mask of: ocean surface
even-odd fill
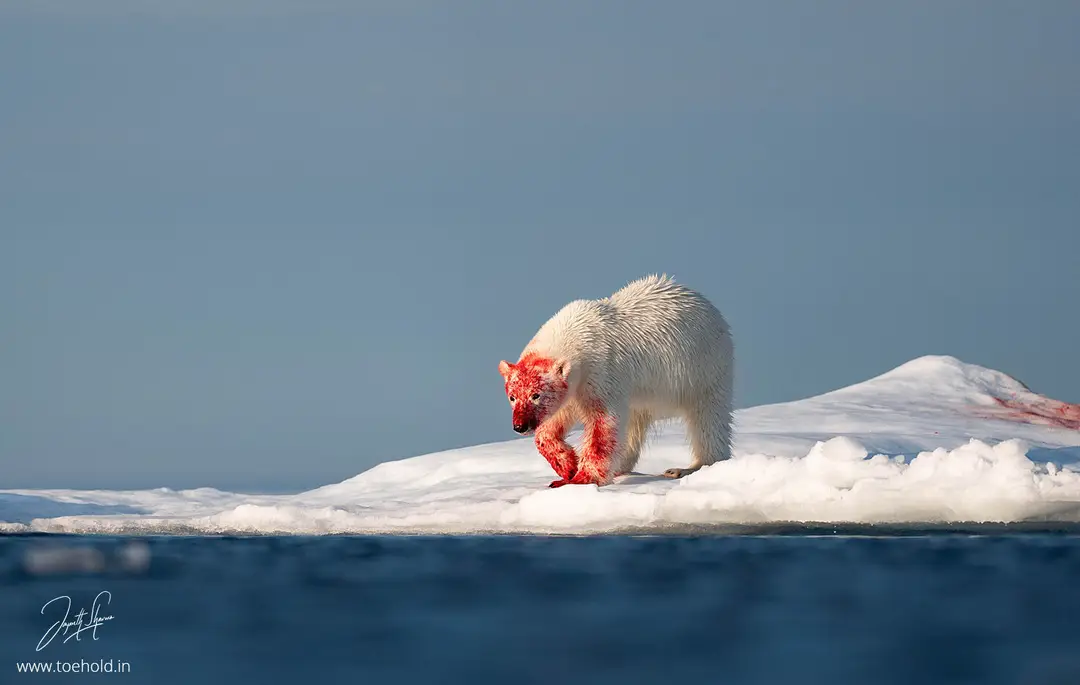
[[[1072,527],[1032,530],[1007,526],[958,530],[855,528],[741,530],[734,534],[573,537],[530,536],[396,537],[97,537],[22,535],[0,536],[0,683],[46,682],[197,683],[672,683],[687,679],[710,683],[881,683],[1080,684],[1080,532]],[[32,666],[76,669],[64,674],[25,673]]]

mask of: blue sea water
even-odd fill
[[[110,682],[159,684],[268,683],[677,683],[877,683],[1080,684],[1080,536],[1075,532],[930,531],[877,534],[801,530],[752,535],[557,537],[182,537],[116,538],[25,535],[0,538],[0,683]],[[59,633],[38,651],[67,600],[45,604],[56,597],[71,597],[71,616],[82,607],[104,621],[72,640]],[[110,663],[113,673],[19,674],[19,663],[55,663],[86,670]],[[130,673],[114,672],[120,663],[130,664]]]

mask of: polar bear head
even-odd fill
[[[499,371],[505,382],[505,391],[512,408],[512,424],[515,431],[525,436],[532,433],[564,404],[569,394],[568,378],[571,370],[571,363],[565,359],[555,359],[534,355],[525,355],[515,365],[504,360],[499,363]]]

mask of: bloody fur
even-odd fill
[[[509,365],[510,370],[506,375],[505,391],[512,404],[514,426],[522,425],[529,428],[528,433],[536,430],[559,404],[564,400],[568,389],[566,381],[557,373],[555,360],[535,355],[525,355],[517,364]]]
[[[605,411],[603,406],[597,403],[590,408],[590,413],[586,419],[586,431],[581,450],[578,473],[570,482],[575,484],[590,483],[602,483],[606,481],[611,462],[617,443],[617,432],[615,422]]]

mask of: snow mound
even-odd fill
[[[804,400],[753,408],[737,412],[735,456],[675,482],[653,474],[689,463],[685,435],[679,422],[663,425],[651,439],[636,473],[621,477],[611,487],[569,486],[553,490],[544,487],[554,476],[528,439],[448,451],[384,463],[343,482],[294,495],[254,496],[209,489],[189,491],[0,491],[0,531],[17,532],[263,534],[524,532],[529,533],[589,533],[628,530],[660,531],[685,527],[789,522],[922,524],[1041,521],[1080,522],[1080,407],[1044,398],[1005,374],[947,357],[922,357],[862,383]]]

